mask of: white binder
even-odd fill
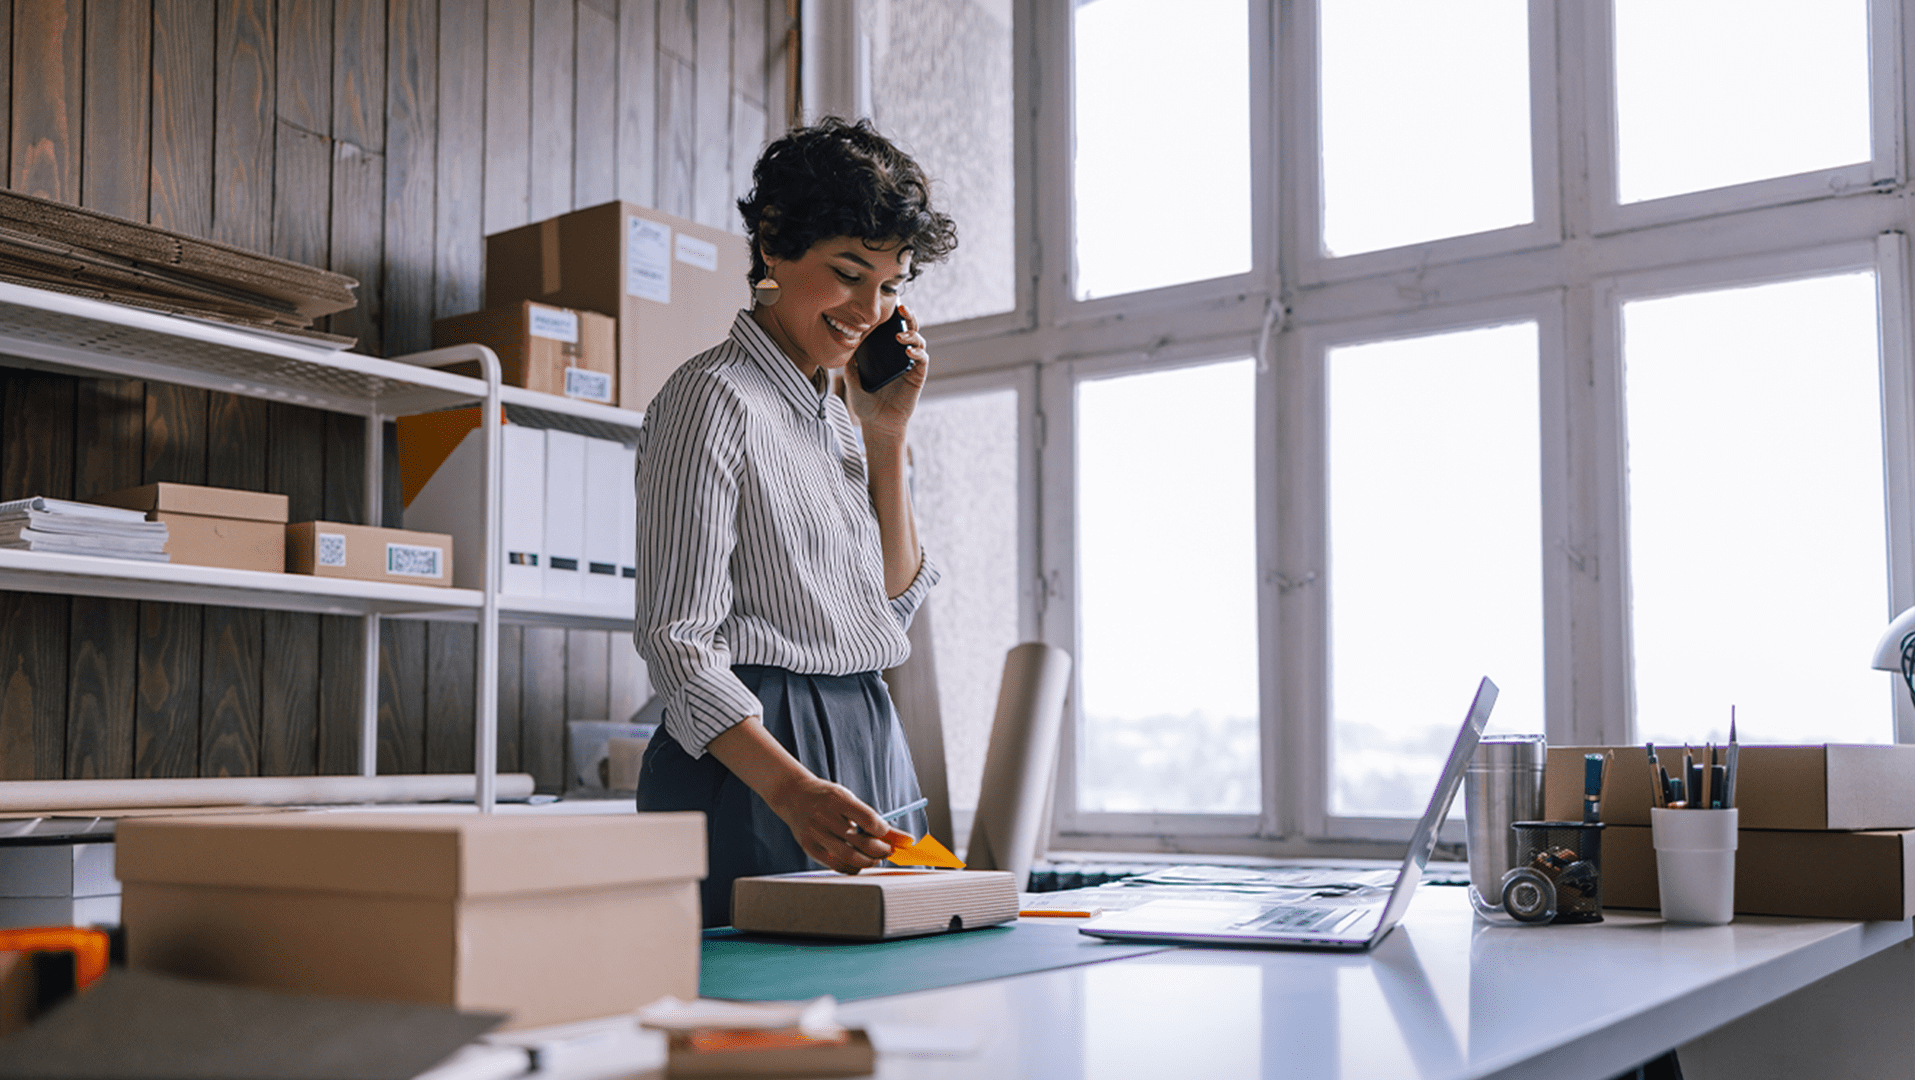
[[[637,562],[637,502],[636,495],[637,473],[637,447],[623,445],[621,462],[622,474],[620,513],[620,561],[623,595],[630,596],[634,593]]]
[[[620,569],[622,561],[620,514],[631,497],[622,498],[621,491],[631,492],[631,456],[620,443],[589,437],[586,442],[584,533],[584,598],[592,602],[618,604],[624,597]]]
[[[546,443],[545,464],[545,557],[542,569],[543,593],[546,598],[579,600],[583,597],[586,573],[585,524],[587,441],[585,436],[556,429],[544,431]]]
[[[542,596],[542,571],[545,439],[543,431],[509,424],[502,427],[502,456],[500,466],[502,519],[501,592],[506,595]],[[482,463],[481,432],[477,427],[466,435],[407,506],[402,521],[406,529],[449,534],[453,537],[454,586],[469,589],[483,589],[483,566],[480,555],[484,514],[479,494]]]

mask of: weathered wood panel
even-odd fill
[[[486,8],[473,2],[441,5],[438,44],[438,125],[436,130],[433,285],[433,317],[442,318],[479,309],[483,252],[486,73]]]
[[[151,161],[148,219],[157,226],[197,236],[210,234],[213,190],[213,127],[215,84],[214,30],[216,23],[216,0],[153,0]]]
[[[656,144],[659,155],[655,207],[688,218],[694,217],[695,143],[694,99],[695,95],[695,72],[692,63],[681,60],[662,49],[659,55]]]
[[[429,690],[426,702],[424,771],[432,773],[471,772],[474,761],[476,628],[470,625],[437,622],[426,624],[426,684]]]
[[[0,593],[0,702],[0,776],[9,779],[54,778],[64,776],[68,718],[67,681],[69,667],[70,601],[63,596]],[[68,497],[73,482],[71,449],[74,432],[74,379],[9,371],[0,395],[0,500],[40,495]]]
[[[533,775],[540,791],[557,793],[563,789],[566,704],[566,631],[554,628],[528,627],[522,631],[522,672],[520,734],[520,769]]]
[[[566,637],[566,702],[564,714],[566,719],[609,720],[609,692],[608,631],[569,630]]]
[[[260,707],[262,614],[259,610],[207,605],[204,609],[200,698],[200,775],[253,775],[257,772],[262,721]],[[256,491],[266,487],[266,456],[259,451],[267,445],[267,401],[216,392],[210,395],[206,428],[207,483],[211,486]],[[260,205],[259,200],[248,199],[245,205]]]
[[[217,55],[215,73],[213,239],[253,250],[267,250],[271,242],[275,90],[274,8],[271,0],[220,0],[215,38]]]
[[[617,17],[610,4],[605,8],[583,0],[576,12],[576,36],[574,74],[573,207],[594,206],[616,198],[616,159],[618,148],[619,27]]]
[[[387,12],[387,111],[385,141],[385,201],[381,280],[384,299],[384,343],[386,355],[396,356],[430,349],[434,299],[436,151],[435,127],[438,95],[438,6],[430,0],[392,0]]]
[[[329,268],[360,281],[356,308],[328,317],[329,331],[358,339],[358,350],[384,356],[382,254],[385,214],[385,180],[386,80],[384,6],[371,0],[336,0],[333,69],[333,148],[330,251]]]
[[[424,772],[426,744],[426,624],[416,620],[385,620],[381,626],[380,653],[378,748],[378,769],[381,774]]]
[[[148,3],[93,3],[86,6],[84,105],[81,116],[82,143],[80,197],[85,207],[144,222],[148,205],[148,168],[151,157],[151,9]]]
[[[522,648],[524,631],[519,626],[501,626],[499,630],[498,652],[497,767],[500,772],[516,772],[521,770],[521,730],[523,674],[525,665]]]
[[[81,173],[84,10],[82,0],[37,0],[17,6],[12,25],[13,75],[10,188],[35,195],[70,202],[79,201]]]
[[[530,219],[529,161],[531,106],[531,0],[487,0],[486,45],[484,199],[484,231],[490,233],[526,224]]]
[[[532,7],[529,183],[528,220],[541,220],[573,210],[574,98],[574,5],[571,0],[533,0]]]
[[[698,0],[695,47],[694,190],[692,218],[714,228],[725,228],[733,215],[728,197],[731,190],[730,157],[732,146],[729,123],[732,94],[731,61],[732,4],[727,0]]]
[[[11,147],[11,105],[12,47],[0,48],[0,175],[10,175]],[[0,26],[12,27],[13,11],[12,0],[0,0]]]
[[[656,132],[657,36],[657,0],[619,0],[619,52],[618,61],[616,189],[619,199],[647,206],[654,205],[657,167]]]

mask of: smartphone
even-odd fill
[[[896,309],[895,314],[883,322],[866,337],[857,353],[857,364],[862,388],[869,393],[876,391],[912,369],[916,361],[907,353],[907,346],[898,341],[897,335],[906,331],[905,317]]]

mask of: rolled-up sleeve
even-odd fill
[[[699,758],[714,738],[743,719],[761,715],[761,702],[732,672],[731,650],[720,630],[734,602],[728,566],[737,542],[735,520],[740,488],[739,471],[744,416],[739,402],[717,381],[698,377],[670,380],[651,406],[643,430],[636,471],[636,648],[647,665],[650,680],[665,702],[664,724],[688,755]]]
[[[920,552],[920,564],[915,576],[902,593],[888,600],[889,608],[903,630],[909,628],[913,618],[923,603],[929,591],[941,578],[941,572],[937,564],[922,545]]]

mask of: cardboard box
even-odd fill
[[[1877,920],[1904,920],[1914,915],[1914,831],[1858,831],[1740,830],[1735,861],[1735,910],[1737,914]],[[1607,907],[1659,909],[1657,866],[1650,826],[1609,826],[1602,832],[1602,896]]]
[[[174,563],[279,573],[286,570],[284,528],[289,516],[287,495],[162,482],[91,497],[88,502],[146,511],[148,520],[166,522],[169,538],[164,549]]]
[[[613,201],[486,237],[485,307],[493,310],[526,300],[598,312],[618,319],[618,395],[621,408],[643,411],[673,369],[726,339],[736,313],[748,303],[749,255],[745,238],[634,204]]]
[[[700,916],[696,881],[705,874],[704,817],[697,813],[583,816],[369,813],[278,814],[124,820],[117,826],[123,911],[131,966],[288,991],[441,1004],[463,1009],[508,1012],[515,1028],[618,1015],[669,994],[691,1001],[698,994]]]
[[[452,582],[452,538],[445,534],[321,522],[306,522],[285,526],[283,540],[287,570],[294,573],[418,585],[449,586]]]
[[[732,899],[732,924],[741,931],[866,940],[881,940],[975,928],[1007,922],[1018,917],[1020,899],[1011,873],[998,871],[887,869],[870,869],[855,875],[819,871],[736,879]]]
[[[1901,830],[1915,827],[1914,747],[1910,745],[1863,745],[1831,744],[1816,746],[1741,745],[1736,796],[1742,829],[1827,830]],[[1613,761],[1602,799],[1601,818],[1610,825],[1649,825],[1652,793],[1643,745],[1630,747],[1550,747],[1544,776],[1544,814],[1548,820],[1581,820],[1584,753],[1613,751]],[[1683,748],[1656,746],[1656,752],[1672,777],[1681,776]]]
[[[538,392],[581,399],[609,405],[615,404],[616,366],[615,319],[597,312],[570,309],[523,301],[518,304],[436,320],[433,325],[434,348],[474,342],[492,349],[501,361],[503,383]],[[481,374],[477,360],[446,365],[444,369],[475,377]]]

